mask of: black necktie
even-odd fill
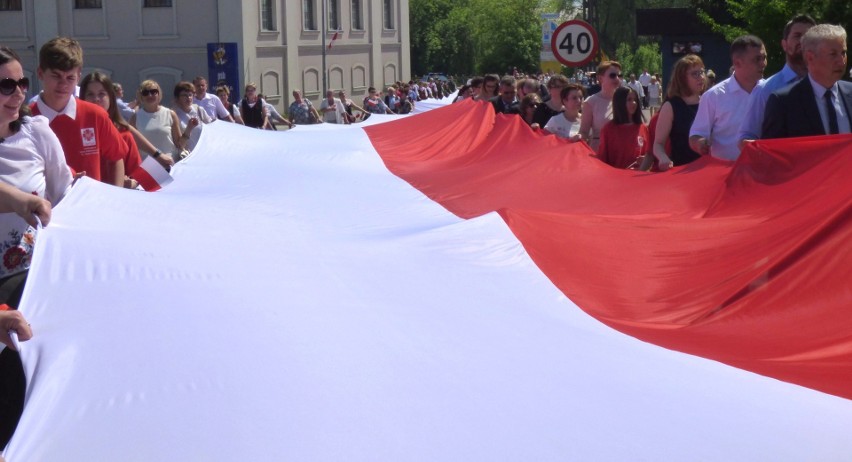
[[[837,114],[834,107],[832,99],[833,94],[832,94],[831,90],[827,90],[824,95],[826,102],[826,107],[828,116],[829,134],[838,134],[839,132]]]

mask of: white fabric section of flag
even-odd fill
[[[144,159],[140,165],[140,168],[144,170],[150,176],[152,180],[162,188],[172,182],[173,178],[169,173],[154,157],[149,155]]]
[[[597,323],[565,298],[540,272],[496,213],[463,221],[388,172],[360,127],[329,124],[301,127],[285,132],[259,131],[217,121],[216,130],[206,130],[193,155],[174,168],[175,182],[157,193],[132,192],[82,178],[56,210],[52,222],[39,237],[22,307],[36,334],[22,349],[29,391],[21,423],[5,454],[9,462],[71,460],[125,461],[324,460],[368,461],[519,460],[841,460],[852,453],[852,402],[637,341]]]
[[[427,112],[434,109],[442,107],[453,102],[459,93],[457,91],[452,93],[452,94],[441,99],[428,99],[415,102],[414,107],[412,114]]]

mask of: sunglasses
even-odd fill
[[[142,96],[146,97],[149,96],[154,95],[158,95],[160,90],[156,89],[145,89],[140,92]]]
[[[0,80],[0,92],[2,95],[9,96],[15,92],[16,88],[20,88],[24,93],[28,90],[29,84],[29,79],[25,77],[19,80],[15,80],[10,78],[7,78]]]
[[[191,93],[180,93],[179,96],[181,98],[192,98],[194,95]]]
[[[623,77],[623,74],[619,73],[610,73],[608,74],[607,74],[610,79],[614,79],[619,78],[619,79]]]

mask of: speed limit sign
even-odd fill
[[[567,66],[572,67],[578,67],[588,63],[594,59],[598,53],[599,43],[597,34],[590,24],[581,20],[572,20],[560,24],[552,34],[551,43],[551,48],[558,61]]]

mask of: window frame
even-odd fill
[[[309,31],[313,32],[318,31],[316,17],[316,5],[315,0],[302,0],[302,27],[303,31]]]
[[[259,10],[260,16],[260,32],[278,32],[276,1],[272,0],[260,0]],[[267,21],[271,27],[267,28]]]
[[[351,26],[352,30],[357,31],[364,31],[363,10],[363,5],[361,0],[350,0],[351,18]]]
[[[342,26],[340,6],[340,0],[323,0],[327,2],[327,7],[328,7],[326,20],[327,20],[326,26],[328,31],[342,31]],[[333,18],[336,25],[331,24]]]
[[[23,11],[23,0],[0,0],[0,11]]]
[[[394,19],[394,9],[393,0],[383,0],[383,17],[382,24],[384,30],[395,30],[396,25]]]
[[[74,0],[74,4],[73,8],[78,10],[87,9],[103,9],[103,0]],[[85,5],[91,3],[93,5]]]
[[[173,0],[143,0],[143,8],[173,8],[174,4]]]

